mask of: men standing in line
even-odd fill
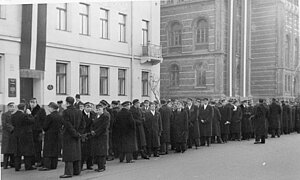
[[[85,127],[85,123],[82,117],[82,112],[74,107],[74,98],[72,97],[67,97],[66,100],[66,104],[67,108],[63,113],[63,123],[64,127],[63,140],[63,160],[65,163],[65,170],[64,175],[61,175],[60,178],[69,178],[73,176],[74,175],[79,175],[81,171],[81,137]]]
[[[199,117],[198,115],[200,134],[200,138],[201,146],[205,146],[205,144],[208,146],[210,146],[211,139],[212,133],[212,125],[213,111],[212,107],[208,104],[208,98],[204,98],[203,101],[203,106],[200,107],[199,112]]]
[[[162,106],[159,110],[161,116],[162,124],[162,130],[163,128],[162,134],[160,138],[161,145],[160,149],[160,153],[161,155],[168,154],[168,146],[170,142],[170,126],[172,115],[172,110],[168,105],[166,100],[161,100],[161,104]]]
[[[12,114],[11,119],[12,124],[14,127],[13,135],[15,140],[14,141],[16,142],[14,150],[15,162],[15,171],[19,171],[21,168],[21,157],[24,156],[25,170],[33,170],[37,168],[33,167],[32,168],[32,163],[35,153],[35,151],[33,139],[33,133],[32,126],[34,125],[35,121],[34,117],[31,115],[31,111],[30,110],[25,108],[26,104],[22,103],[18,105],[18,110],[16,113]]]
[[[15,111],[15,105],[13,102],[9,102],[7,106],[8,110],[7,112],[3,113],[1,117],[2,123],[2,137],[1,148],[1,152],[4,156],[3,163],[3,168],[6,169],[8,168],[8,164],[10,167],[14,167],[14,146],[15,142],[13,141],[14,139],[12,135],[13,129],[14,131],[14,126],[12,125],[11,118],[12,113]]]
[[[215,139],[217,139],[217,143],[223,143],[222,139],[221,138],[220,126],[221,116],[220,112],[218,108],[217,106],[216,108],[216,103],[217,102],[213,101],[209,104],[212,106],[213,110],[213,114],[212,129],[212,143],[215,143]]]
[[[268,115],[268,111],[263,103],[264,102],[263,99],[259,99],[259,104],[255,107],[254,112],[254,123],[255,139],[255,143],[253,144],[264,144],[265,142],[265,135],[267,130],[266,127],[267,119]]]
[[[117,136],[117,131],[115,129],[115,125],[117,114],[120,110],[119,106],[119,102],[117,101],[112,101],[111,105],[112,105],[111,113],[111,117],[109,131],[109,140],[111,143],[109,147],[109,151],[111,150],[113,153],[115,158],[119,157],[118,148],[118,142],[119,140]]]
[[[241,139],[241,124],[242,116],[242,112],[240,108],[239,103],[237,100],[234,100],[233,105],[233,109],[230,127],[231,136],[231,140],[235,141],[236,140],[240,141]]]
[[[226,100],[222,100],[222,105],[219,109],[219,110],[221,114],[221,120],[220,124],[221,130],[221,137],[223,141],[223,142],[227,143],[229,133],[229,129],[232,115],[232,111],[233,107],[229,101],[227,104]]]
[[[140,108],[140,103],[138,99],[134,99],[136,100],[133,100],[133,106],[131,106],[130,111],[136,124],[136,136],[137,140],[138,150],[137,152],[134,152],[133,157],[136,161],[140,153],[143,159],[149,159],[149,158],[146,154],[146,140],[144,128],[144,121],[143,114]]]
[[[250,118],[252,114],[251,109],[248,105],[248,103],[245,99],[240,106],[242,113],[242,119],[241,123],[242,129],[241,127],[242,135],[242,139],[245,140],[249,140],[251,138],[252,130],[252,124]]]
[[[152,103],[148,104],[150,105],[150,111],[146,111],[145,116],[145,124],[144,122],[145,131],[147,146],[147,152],[149,157],[151,157],[152,151],[154,156],[155,157],[159,157],[159,153],[158,152],[160,145],[160,138],[162,130],[162,125],[160,113],[157,110],[156,112],[156,107],[155,103],[150,102]]]
[[[101,172],[105,171],[106,167],[105,168],[106,162],[106,157],[108,154],[108,146],[109,126],[110,122],[109,117],[105,112],[104,114],[104,108],[101,104],[97,104],[99,105],[96,105],[96,109],[97,117],[93,120],[91,128],[92,142],[92,153],[97,162],[99,168],[94,171]]]
[[[58,109],[58,105],[54,102],[50,102],[48,106],[49,108],[50,114],[46,116],[46,119],[43,126],[43,129],[45,133],[44,139],[43,158],[43,168],[39,171],[44,171],[57,168],[58,157],[60,153],[60,145],[59,147],[60,142],[59,140],[60,130],[62,126],[62,116],[59,115]]]
[[[297,102],[295,108],[295,129],[298,134],[300,133],[300,106],[299,102]]]
[[[38,168],[39,167],[42,165],[42,159],[41,155],[42,147],[42,132],[43,134],[42,128],[46,117],[46,113],[44,109],[40,107],[37,103],[37,99],[36,98],[32,98],[30,101],[30,108],[31,114],[34,118],[35,122],[33,126],[33,138],[35,150],[35,157],[33,165],[35,162]]]
[[[269,120],[269,127],[271,131],[272,136],[271,137],[271,138],[275,138],[275,135],[279,138],[281,134],[280,129],[281,129],[281,125],[280,121],[281,117],[281,109],[280,105],[276,103],[276,99],[274,98],[273,97],[271,105],[269,106],[270,112],[268,120]]]
[[[83,164],[86,163],[86,166],[87,170],[92,170],[93,162],[93,158],[91,150],[92,148],[92,144],[91,140],[87,138],[83,138],[81,144],[81,169],[83,169]],[[84,105],[84,109],[82,112],[82,116],[83,120],[85,123],[85,128],[83,132],[83,134],[86,134],[91,132],[91,128],[94,120],[96,116],[92,109],[91,103],[87,102]]]
[[[189,126],[188,144],[189,149],[190,148],[192,148],[193,144],[195,145],[196,149],[200,146],[200,137],[199,124],[197,115],[198,113],[198,108],[193,104],[193,100],[190,98],[188,98],[187,101],[187,105],[185,109],[186,110],[188,114]]]
[[[116,135],[119,140],[118,145],[118,150],[119,154],[120,162],[123,162],[125,157],[126,157],[126,162],[129,163],[133,163],[133,152],[137,151],[138,150],[137,146],[136,137],[136,125],[131,112],[129,111],[131,102],[127,101],[126,101],[121,104],[122,108],[117,115],[115,125]]]
[[[282,125],[283,133],[285,134],[289,134],[289,124],[291,112],[290,114],[290,108],[288,104],[287,103],[287,102],[282,101]]]

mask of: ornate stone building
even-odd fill
[[[163,48],[163,55],[164,61],[161,66],[161,96],[167,98],[202,97],[206,96],[216,98],[223,96],[257,97],[271,97],[292,98],[299,94],[297,68],[299,57],[299,47],[298,43],[299,31],[299,16],[298,0],[293,1],[279,0],[171,0],[161,3],[161,44]]]

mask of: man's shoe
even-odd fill
[[[259,144],[261,143],[257,141],[255,142],[253,143],[255,144]]]
[[[29,167],[31,168],[25,169],[26,171],[31,170],[36,170],[38,168],[34,167]]]
[[[20,171],[20,169],[15,169],[15,171]]]
[[[51,169],[49,169],[44,167],[40,169],[38,170],[40,171],[47,171]]]
[[[71,178],[73,176],[71,175],[63,175],[59,176],[59,178]]]
[[[141,158],[149,160],[150,158],[148,156],[144,156]]]
[[[126,161],[126,163],[134,163],[136,161],[131,160],[130,161]]]
[[[87,167],[87,170],[93,170],[93,168],[91,167]]]
[[[95,169],[96,172],[101,172],[105,171],[105,168],[101,168],[103,169]]]
[[[265,142],[260,142],[261,144],[265,144]]]

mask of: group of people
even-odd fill
[[[275,99],[270,103],[263,99],[259,99],[258,103],[254,105],[251,100],[240,101],[236,99],[209,100],[208,98],[198,99],[188,98],[184,101],[176,100],[163,100],[152,102],[146,100],[142,103],[137,99],[120,103],[120,101],[112,101],[110,105],[105,99],[95,105],[89,102],[83,103],[80,99],[80,95],[76,95],[74,100],[73,96],[65,99],[65,109],[62,101],[48,103],[49,114],[47,116],[45,109],[39,106],[36,99],[32,98],[28,104],[24,101],[17,105],[17,111],[13,102],[8,103],[7,107],[8,111],[2,114],[2,123],[3,131],[1,148],[4,155],[3,168],[14,167],[17,172],[21,169],[22,155],[24,158],[25,170],[32,170],[39,166],[40,172],[57,168],[58,158],[61,157],[65,164],[65,172],[59,178],[69,178],[75,175],[79,175],[85,164],[87,170],[93,170],[93,165],[98,164],[97,172],[103,172],[106,168],[106,162],[118,157],[120,162],[132,163],[140,157],[147,160],[152,156],[157,157],[168,154],[171,149],[178,153],[184,153],[188,148],[204,146],[209,146],[213,143],[226,143],[230,140],[234,141],[249,140],[255,137],[255,144],[263,144],[270,133],[272,138],[280,137],[281,133],[288,134],[295,131],[300,132],[300,105],[283,101],[279,102]]]

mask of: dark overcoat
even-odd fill
[[[166,105],[163,105],[159,110],[161,116],[162,126],[163,132],[162,130],[161,139],[161,143],[170,143],[170,130],[172,114],[172,109]]]
[[[241,128],[242,112],[240,106],[239,106],[234,110],[233,110],[231,122],[230,127],[230,132],[233,133],[241,133]]]
[[[94,119],[92,123],[91,130],[95,132],[95,135],[91,138],[92,142],[92,152],[93,156],[106,156],[108,155],[109,141],[109,127],[110,123],[109,116],[105,113],[102,114],[95,119]]]
[[[60,154],[60,145],[59,136],[61,132],[62,122],[62,116],[60,116],[58,111],[55,111],[50,114],[46,116],[46,119],[43,126],[43,129],[45,133],[44,138],[44,144],[43,153],[43,157],[58,157]]]
[[[291,106],[290,107],[291,111],[289,112],[291,112],[291,116],[289,117],[291,117],[289,122],[289,126],[290,132],[293,132],[295,128],[295,106],[293,105]]]
[[[190,109],[187,107],[184,109],[186,110],[188,114],[189,128],[189,134],[190,138],[195,139],[199,139],[200,137],[199,123],[198,118],[198,113],[200,113],[196,111],[198,111],[198,107],[194,105],[192,105]]]
[[[12,135],[14,128],[13,124],[12,126],[11,118],[12,112],[8,111],[4,113],[3,113],[1,117],[2,123],[2,136],[1,149],[1,153],[4,154],[13,154],[14,152],[14,143],[15,145],[14,139]]]
[[[212,136],[221,136],[220,126],[221,116],[221,115],[219,110],[220,109],[215,106],[213,106],[213,112],[214,110],[213,116],[214,114],[213,118],[212,127]]]
[[[289,128],[289,123],[291,116],[290,118],[291,114],[291,110],[289,105],[285,104],[282,106],[282,126],[283,130],[288,130]]]
[[[46,113],[44,108],[41,108],[38,104],[35,108],[31,109],[30,108],[31,112],[31,113],[35,120],[33,127],[33,130],[36,131],[42,132],[43,125],[46,118]]]
[[[261,136],[266,134],[267,128],[267,124],[266,126],[267,121],[268,111],[266,107],[262,104],[260,103],[254,107],[254,116],[253,121],[254,127],[254,131],[257,136]]]
[[[82,113],[78,108],[77,110],[73,105],[67,107],[67,109],[63,111],[63,123],[64,127],[63,134],[63,161],[68,162],[78,161],[81,160],[81,136],[83,132],[85,127],[85,123],[82,117]]]
[[[115,128],[117,138],[119,139],[117,147],[119,152],[127,153],[131,153],[138,150],[136,136],[136,124],[132,116],[132,114],[128,109],[124,108],[122,108],[118,113],[116,117]]]
[[[298,105],[300,104],[296,105],[295,110],[295,129],[299,134],[300,132],[300,105]]]
[[[119,107],[115,107],[111,109],[111,118],[110,127],[111,129],[110,134],[112,141],[112,147],[108,147],[111,148],[113,148],[113,151],[117,151],[118,144],[119,142],[118,133],[115,127],[116,118],[119,111],[120,111]]]
[[[135,108],[133,105],[130,109],[130,111],[132,114],[134,120],[136,124],[136,134],[138,147],[141,148],[146,146],[146,139],[144,126],[144,122],[145,120],[143,116],[142,110],[139,108]]]
[[[229,124],[225,124],[226,121],[231,122],[233,106],[229,103],[224,106],[219,107],[219,109],[221,116],[220,126],[221,130],[221,134],[228,134],[230,133],[229,129],[230,125]]]
[[[209,137],[212,136],[212,124],[213,114],[213,110],[212,106],[208,105],[207,106],[205,110],[203,105],[199,109],[199,114],[198,118],[199,122],[200,136],[205,136]],[[204,120],[204,122],[201,122],[201,120]]]
[[[174,142],[177,143],[186,143],[188,138],[188,132],[189,128],[188,123],[188,113],[184,110],[179,111],[175,110],[173,113],[173,124]]]
[[[281,117],[281,113],[282,113],[280,105],[274,102],[271,105],[270,103],[269,110],[269,119],[268,117],[269,124],[269,128],[272,129],[280,129],[281,127],[281,121],[280,123]]]
[[[94,121],[96,117],[96,112],[95,114],[92,110],[90,113],[89,118],[87,114],[83,109],[82,114],[83,121],[85,122],[85,128],[83,132],[83,134],[87,134],[91,132],[91,128],[93,123],[93,119]],[[92,156],[92,143],[91,139],[86,139],[81,142],[81,152],[82,156],[87,157]]]
[[[147,147],[151,148],[155,148],[160,147],[160,136],[163,129],[162,128],[162,123],[160,113],[157,111],[156,110],[154,116],[151,111],[147,111],[145,114],[145,121],[144,125],[146,138],[147,146]]]
[[[16,113],[12,114],[11,119],[12,124],[14,127],[13,136],[15,143],[16,141],[14,148],[14,154],[17,156],[34,156],[35,152],[33,140],[33,134],[32,127],[34,123],[34,119],[32,115],[30,115],[26,114],[21,111],[17,111]]]
[[[242,133],[249,133],[253,132],[253,130],[252,123],[250,118],[252,114],[252,111],[250,107],[244,107],[242,104],[240,107],[242,112],[242,116],[241,127],[242,125],[241,129]]]

